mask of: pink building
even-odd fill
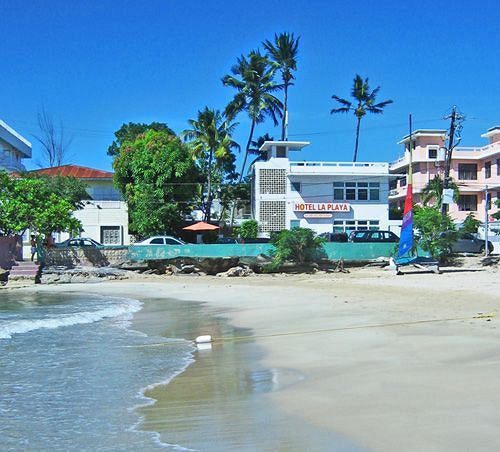
[[[453,152],[450,176],[458,186],[460,194],[458,202],[450,205],[449,212],[455,221],[460,222],[471,212],[482,222],[485,218],[485,192],[487,186],[489,194],[488,211],[489,216],[498,211],[494,201],[500,198],[500,127],[496,126],[489,129],[482,137],[487,139],[489,143],[481,147],[456,147]],[[439,174],[443,179],[444,171],[444,150],[446,130],[418,130],[413,133],[413,184],[414,200],[418,203],[421,199],[421,193],[429,181]],[[391,206],[402,208],[406,191],[407,175],[409,164],[409,136],[405,136],[399,144],[404,144],[405,148],[404,157],[390,164],[390,172],[401,176],[392,180],[390,187],[389,200]]]

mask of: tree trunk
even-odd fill
[[[252,140],[255,127],[255,119],[253,119],[252,122],[251,126],[250,133],[246,147],[244,159],[240,176],[239,177],[238,183],[239,185],[242,181],[248,155],[249,149],[251,145]],[[236,205],[235,201],[233,201],[233,204],[231,210],[231,214],[230,225],[232,228],[234,221],[234,216]]]
[[[207,199],[205,213],[205,217],[204,221],[209,222],[210,222],[211,216],[212,195],[211,190],[212,192],[212,186],[211,182],[212,176],[212,169],[213,153],[213,149],[210,149],[207,176]]]
[[[287,100],[288,94],[287,96],[288,88],[288,83],[285,83],[284,90],[283,114],[282,121],[282,131],[281,140],[283,141],[288,138],[286,132],[287,111]]]
[[[359,116],[357,119],[356,134],[355,147],[353,159],[353,163],[357,161],[357,157],[359,140],[359,135],[361,118]]]

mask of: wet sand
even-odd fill
[[[95,284],[40,287],[36,290],[78,291],[95,292],[150,300],[134,322],[137,328],[161,333],[164,324],[162,298],[204,304],[187,304],[208,320],[177,328],[179,337],[191,339],[200,334],[212,334],[215,339],[212,349],[195,353],[196,362],[167,386],[155,388],[150,395],[159,401],[145,411],[145,428],[179,432],[178,437],[197,438],[193,446],[203,450],[223,450],[224,445],[247,450],[395,450],[494,450],[500,448],[498,429],[500,422],[500,334],[496,315],[500,310],[500,277],[496,271],[469,272],[458,271],[441,275],[415,274],[396,277],[380,269],[359,269],[350,274],[279,276],[262,276],[239,279],[226,279],[206,277],[161,277]]]

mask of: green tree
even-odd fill
[[[39,179],[43,181],[49,190],[57,195],[70,202],[76,211],[84,207],[83,201],[91,198],[86,190],[87,186],[84,182],[77,178],[68,176],[56,176],[40,175],[35,172],[31,173],[27,173],[26,177]]]
[[[497,219],[495,220],[500,220],[500,210],[493,214],[492,213],[493,218]],[[500,199],[497,199],[495,202],[496,206],[500,209]]]
[[[473,233],[477,233],[479,226],[481,225],[481,221],[475,218],[474,214],[470,211],[469,213],[464,220],[461,226],[460,230],[460,234]]]
[[[274,81],[275,67],[271,65],[269,60],[258,51],[252,51],[247,57],[241,56],[231,70],[233,75],[227,75],[222,78],[222,83],[237,90],[236,94],[225,110],[226,117],[232,120],[241,112],[247,112],[251,122],[250,132],[246,147],[241,171],[238,182],[241,182],[244,176],[246,164],[256,124],[263,123],[266,117],[270,117],[276,127],[279,123],[277,119],[282,117],[283,104],[274,94],[283,87]]]
[[[313,230],[306,228],[295,228],[291,230],[284,230],[276,234],[272,237],[271,242],[275,248],[273,255],[273,260],[271,268],[279,268],[285,261],[291,261],[302,264],[312,261],[324,253],[322,246],[324,242],[322,238],[317,236]]]
[[[422,191],[422,203],[425,205],[430,205],[441,206],[442,201],[443,197],[443,181],[438,173],[429,181]],[[448,186],[448,187],[454,191],[453,198],[454,201],[457,202],[459,197],[459,189],[456,183],[452,180],[450,180]]]
[[[116,157],[113,165],[115,170],[114,183],[121,192],[127,202],[129,210],[129,225],[131,232],[140,236],[146,236],[157,233],[171,233],[178,230],[182,223],[184,216],[191,211],[194,201],[198,195],[198,191],[201,179],[188,148],[177,136],[164,131],[149,130],[137,137],[134,142],[122,142],[121,151]]]
[[[242,222],[242,223],[238,229],[238,233],[241,238],[248,239],[252,239],[257,237],[258,233],[258,222],[255,220],[249,220]]]
[[[357,118],[355,146],[353,158],[353,162],[357,162],[360,126],[361,120],[367,113],[382,114],[385,107],[394,102],[391,100],[387,100],[382,102],[376,103],[376,98],[380,88],[380,86],[371,91],[370,89],[367,78],[363,80],[361,76],[356,75],[354,79],[351,95],[354,100],[354,104],[347,100],[336,95],[332,95],[332,98],[339,103],[341,107],[332,109],[330,114],[339,113],[347,113],[352,111]]]
[[[447,214],[442,214],[438,206],[427,206],[423,207],[415,206],[413,212],[413,225],[417,231],[416,238],[416,245],[420,246],[425,251],[430,252],[431,256],[442,261],[446,259],[451,253],[452,245],[458,238],[458,233],[451,217]]]
[[[234,175],[234,163],[235,157],[232,149],[239,149],[239,145],[232,139],[232,134],[237,124],[224,119],[223,115],[217,110],[213,110],[206,107],[203,111],[198,111],[198,115],[196,120],[190,119],[188,122],[191,128],[184,131],[182,134],[186,140],[190,140],[188,144],[201,172],[206,179],[207,185],[207,194],[204,203],[204,221],[210,221],[213,195],[213,190],[218,188],[223,180],[228,176]]]
[[[298,49],[300,37],[295,38],[294,33],[286,33],[275,34],[274,41],[266,40],[263,44],[268,56],[272,61],[275,66],[281,73],[283,84],[284,95],[283,100],[283,111],[281,140],[285,140],[286,136],[286,127],[288,108],[288,88],[293,85],[292,81],[295,78],[292,72],[297,70],[297,61]]]
[[[261,151],[260,149],[266,141],[274,141],[274,138],[267,133],[261,136],[256,140],[252,140],[251,145],[249,149],[249,154],[257,156],[249,165],[251,167],[254,163],[258,161],[262,161],[267,159],[267,151]]]
[[[149,124],[143,123],[134,123],[130,122],[127,124],[123,123],[119,130],[114,133],[115,139],[108,148],[107,154],[114,157],[118,155],[124,143],[129,142],[134,142],[139,135],[143,134],[149,130],[161,131],[171,135],[175,134],[173,130],[169,128],[167,124],[158,122],[153,122]]]
[[[12,177],[4,172],[0,172],[0,232],[4,235],[22,235],[28,228],[32,232],[37,232],[45,235],[49,235],[54,232],[80,232],[81,224],[73,215],[76,206],[69,200],[54,192],[44,179],[29,177]]]

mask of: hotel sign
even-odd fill
[[[294,203],[294,211],[299,212],[350,212],[350,204],[346,203]]]

